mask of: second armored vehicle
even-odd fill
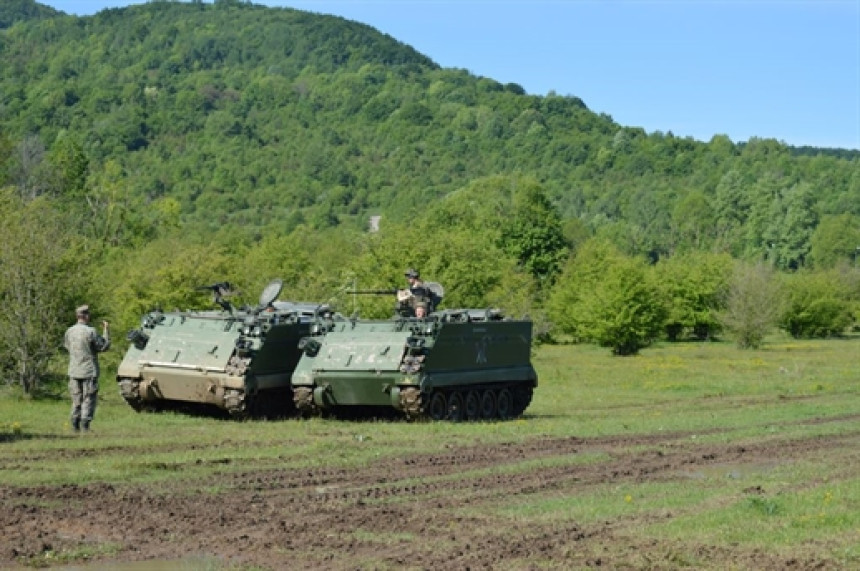
[[[234,309],[221,295],[229,284],[210,285],[222,310],[153,312],[143,318],[141,327],[129,333],[131,344],[118,369],[117,380],[122,396],[136,411],[204,405],[225,411],[237,418],[260,415],[284,416],[295,413],[290,382],[292,373],[302,354],[298,346],[299,339],[313,333],[319,334],[320,321],[315,317],[323,308],[315,304],[275,301],[283,288],[281,280],[274,280],[262,291],[258,307]]]
[[[537,375],[530,361],[532,322],[522,320],[505,320],[497,310],[462,310],[437,311],[426,318],[399,317],[391,320],[345,321],[335,322],[325,335],[309,335],[301,344],[305,353],[292,376],[295,404],[300,413],[347,411],[358,407],[392,409],[411,419],[425,418],[452,421],[511,418],[521,415],[531,402],[533,391],[537,384]]]

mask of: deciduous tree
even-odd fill
[[[666,307],[652,274],[644,262],[621,254],[611,246],[597,241],[593,241],[583,246],[555,287],[551,301],[552,315],[563,332],[571,334],[578,340],[593,342],[612,349],[615,355],[634,355],[659,336],[665,323]]]
[[[737,262],[732,276],[724,310],[720,315],[720,319],[727,330],[734,334],[737,345],[741,348],[757,348],[761,346],[766,335],[776,324],[782,309],[782,292],[773,267],[765,262],[752,263]]]
[[[0,362],[0,368],[5,378],[19,384],[27,395],[32,393],[50,369],[50,364],[60,350],[63,328],[71,323],[70,318],[87,277],[86,265],[74,235],[65,225],[62,217],[44,197],[23,201],[15,190],[8,188],[0,190],[0,303],[0,352],[4,357]]]
[[[670,340],[675,340],[686,334],[692,334],[698,339],[706,339],[720,332],[721,326],[718,316],[725,302],[733,267],[732,259],[726,254],[713,254],[700,252],[671,258],[658,264],[656,271],[660,288],[663,292],[668,303],[668,313],[666,325],[666,333]]]
[[[853,321],[853,317],[849,300],[851,283],[844,279],[844,273],[834,270],[825,272],[800,272],[784,276],[785,305],[779,319],[779,326],[796,338],[828,337],[842,334]]]

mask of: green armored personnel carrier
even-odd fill
[[[496,310],[462,310],[437,311],[424,318],[399,317],[391,320],[350,320],[333,323],[324,335],[310,335],[301,342],[304,353],[291,378],[295,404],[299,412],[306,415],[318,412],[346,412],[353,408],[395,409],[407,418],[460,421],[467,420],[507,419],[521,415],[531,402],[533,391],[537,384],[537,375],[530,361],[532,322],[522,320],[507,320]]]
[[[294,414],[290,377],[303,352],[298,347],[299,340],[310,334],[321,334],[318,315],[328,309],[315,304],[275,301],[282,289],[281,280],[274,280],[263,290],[257,307],[235,309],[222,297],[230,284],[222,283],[205,287],[213,290],[215,300],[222,310],[153,312],[144,317],[140,328],[130,332],[128,338],[131,344],[118,369],[117,380],[122,397],[136,411],[170,409],[204,408],[226,411],[232,417]]]

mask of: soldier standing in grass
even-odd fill
[[[98,353],[106,351],[110,347],[109,324],[106,320],[102,322],[103,328],[102,336],[98,334],[95,328],[89,325],[90,317],[89,306],[83,305],[76,309],[77,323],[67,329],[64,338],[64,345],[69,353],[69,388],[72,400],[71,425],[75,432],[88,431],[95,411],[99,387],[98,383],[99,369]]]

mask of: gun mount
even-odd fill
[[[212,301],[226,311],[230,312],[234,311],[232,305],[226,300],[223,298],[234,295],[239,292],[234,292],[232,285],[228,282],[220,282],[210,285],[199,286],[195,289],[199,291],[212,291]]]

